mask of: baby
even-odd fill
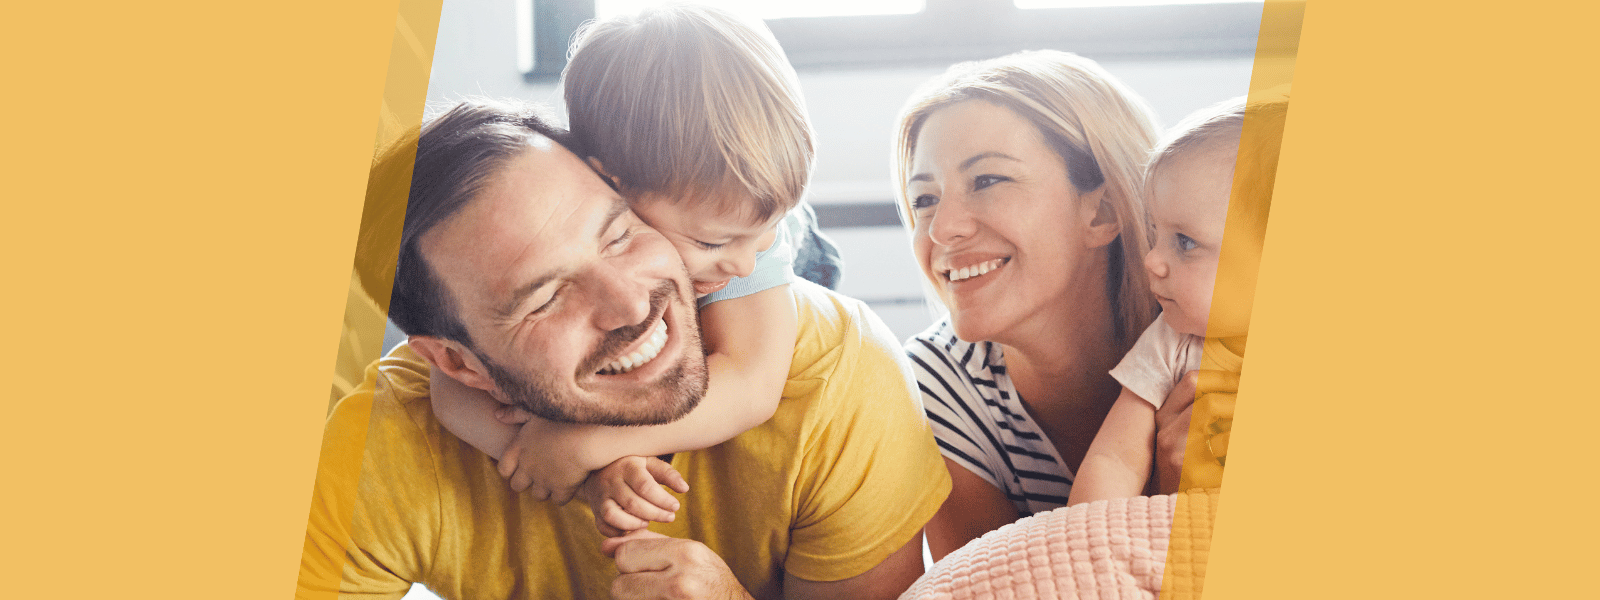
[[[654,456],[714,446],[771,418],[787,380],[798,327],[794,300],[788,288],[799,237],[816,234],[799,222],[805,207],[797,209],[815,157],[813,137],[792,67],[766,27],[706,7],[670,6],[593,23],[579,33],[563,81],[574,150],[627,199],[634,213],[669,239],[681,255],[700,301],[700,320],[709,373],[708,391],[696,409],[676,422],[648,427],[609,427],[551,422],[505,404],[436,372],[431,379],[434,409],[442,424],[462,439],[500,460],[499,469],[517,491],[526,488],[537,498],[564,502],[578,492],[591,506],[601,533],[615,537],[657,521],[671,521],[680,503],[657,482],[684,494],[688,484],[666,463]],[[601,373],[623,374],[651,360],[663,342],[649,337],[639,351],[602,366]]]
[[[1232,388],[1242,367],[1255,282],[1287,107],[1287,90],[1267,101],[1249,102],[1242,97],[1197,112],[1181,122],[1154,152],[1146,171],[1145,188],[1154,246],[1144,258],[1152,292],[1164,310],[1111,373],[1124,387],[1082,462],[1070,493],[1069,504],[1142,495],[1149,487],[1152,468],[1156,408],[1188,372],[1199,369],[1202,375],[1191,424],[1188,450],[1179,489],[1218,487],[1232,418]]]

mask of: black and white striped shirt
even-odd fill
[[[923,398],[923,404],[943,456],[962,465],[1006,494],[1023,517],[1066,505],[1074,475],[1065,466],[1056,449],[1027,412],[1006,371],[1001,345],[987,342],[971,343],[957,339],[947,317],[907,342],[906,348]]]

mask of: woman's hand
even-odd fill
[[[1172,391],[1156,414],[1157,427],[1156,444],[1156,469],[1158,477],[1160,494],[1170,494],[1179,491],[1187,443],[1190,437],[1190,425],[1197,388],[1203,388],[1209,393],[1217,392],[1229,394],[1237,393],[1239,374],[1223,371],[1205,370],[1189,372]]]
[[[1155,464],[1160,494],[1170,494],[1178,491],[1182,470],[1198,375],[1199,371],[1191,371],[1181,379],[1156,412],[1156,423],[1157,427]]]

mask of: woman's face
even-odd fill
[[[980,100],[969,100],[937,110],[927,117],[917,139],[907,186],[914,219],[914,250],[924,274],[948,309],[958,337],[970,341],[999,341],[1060,330],[1074,314],[1075,298],[1104,293],[1103,247],[1117,237],[1117,222],[1109,209],[1101,211],[1102,188],[1082,195],[1071,185],[1064,160],[1048,146],[1037,127],[1008,108]]]

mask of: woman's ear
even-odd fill
[[[1114,242],[1120,233],[1121,224],[1114,206],[1105,199],[1105,185],[1093,191],[1080,196],[1079,200],[1083,207],[1087,224],[1086,228],[1085,245],[1090,248],[1099,248]]]
[[[585,160],[593,170],[598,174],[615,190],[620,191],[620,181],[615,177],[609,174],[604,167],[600,160],[596,157],[591,156]]]
[[[411,336],[408,340],[409,346],[436,370],[470,387],[482,390],[494,396],[498,394],[498,388],[482,363],[471,351],[454,341],[433,336]]]

